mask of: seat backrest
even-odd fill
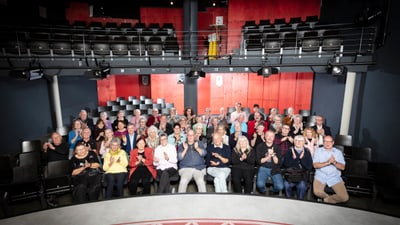
[[[22,142],[22,152],[28,152],[37,151],[41,151],[41,141],[37,139],[35,140],[27,140]]]
[[[344,135],[338,134],[337,136],[336,134],[335,140],[335,144],[339,145],[348,146],[352,146],[352,136],[350,135]]]
[[[364,160],[360,160],[346,159],[345,171],[345,175],[353,175],[367,177],[368,175],[368,161]]]
[[[28,166],[21,166],[13,167],[13,183],[20,183],[35,182],[39,180],[39,177],[38,172],[35,168],[35,167],[31,165],[26,165]]]
[[[351,154],[351,158],[357,160],[362,160],[371,161],[372,155],[372,149],[369,147],[353,147],[352,150]]]
[[[11,159],[9,155],[0,155],[0,184],[4,184],[8,183],[12,181],[13,174],[11,162]]]
[[[48,162],[46,169],[45,178],[57,177],[70,175],[70,161],[68,160],[59,160],[57,161],[52,161]]]
[[[38,151],[34,151],[32,152],[26,152],[19,154],[18,159],[18,165],[21,166],[32,166],[38,169],[40,165],[40,152]]]

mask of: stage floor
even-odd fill
[[[396,225],[400,224],[400,218],[350,208],[319,203],[264,196],[249,195],[196,193],[194,194],[178,194],[143,196],[104,201],[63,207],[40,211],[10,218],[0,220],[1,225],[26,225],[30,224],[53,225],[71,224],[75,225],[92,224],[100,225],[104,224],[139,224],[144,225],[181,224],[212,225],[223,224],[227,225],[262,224],[294,224],[298,225],[327,224],[361,224]]]

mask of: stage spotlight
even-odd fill
[[[272,67],[269,66],[265,67],[261,67],[257,72],[257,73],[260,77],[261,75],[265,77],[268,77],[273,74],[277,74],[279,73],[279,69],[275,67]]]
[[[23,70],[14,70],[10,71],[10,76],[18,80],[33,80],[40,79],[42,78],[44,74],[42,69],[27,69]]]
[[[198,65],[194,65],[189,73],[186,74],[187,77],[194,79],[198,79],[200,77],[204,78],[206,75],[207,74],[203,71],[202,70],[200,66]]]
[[[347,72],[347,68],[345,66],[339,65],[328,65],[328,73],[332,74],[334,76],[341,76],[346,74]]]
[[[105,78],[109,76],[111,71],[111,69],[109,63],[102,63],[98,66],[99,67],[88,71],[86,71],[84,75],[89,79],[92,80],[100,80]]]

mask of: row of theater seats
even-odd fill
[[[282,53],[282,50],[300,50],[303,52],[326,51],[324,52],[347,51],[360,51],[369,52],[373,43],[375,32],[375,28],[364,28],[356,27],[350,24],[342,25],[318,24],[318,17],[307,17],[306,21],[301,21],[301,18],[291,18],[289,23],[286,23],[285,19],[275,19],[274,23],[271,23],[270,20],[260,20],[260,24],[256,24],[255,21],[246,21],[242,28],[242,35],[244,47],[247,51],[259,51],[262,49],[267,53]]]
[[[77,26],[66,27],[58,29],[41,27],[37,29],[33,29],[29,28],[16,30],[3,30],[1,33],[0,44],[4,54],[29,54],[46,55],[50,54],[59,55],[69,55],[73,54],[80,55],[89,55],[93,54],[98,55],[165,55],[179,55],[180,47],[173,27],[169,28],[165,28],[143,27],[141,24],[130,28],[127,25],[123,28],[115,29],[106,33],[106,29],[88,28],[80,28]]]

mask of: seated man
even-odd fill
[[[232,170],[229,167],[231,160],[231,150],[229,146],[223,144],[222,140],[222,136],[218,134],[213,134],[213,143],[207,147],[207,154],[206,159],[207,167],[207,173],[213,177],[214,177],[214,182],[215,192],[228,192],[226,180]]]
[[[312,168],[312,157],[309,149],[304,147],[305,142],[305,138],[301,135],[294,136],[294,146],[289,149],[285,154],[283,164],[283,168],[286,168],[284,184],[285,188],[286,197],[293,197],[292,191],[293,187],[296,187],[297,195],[297,199],[303,200],[307,189],[308,173]]]
[[[205,157],[207,153],[201,141],[195,141],[195,134],[193,130],[187,130],[187,141],[179,145],[178,151],[179,171],[180,179],[178,191],[180,193],[186,192],[188,183],[190,182],[193,177],[195,181],[199,192],[206,192],[206,186],[204,178],[206,171]]]
[[[348,201],[349,197],[345,186],[343,181],[341,177],[341,171],[345,169],[345,161],[343,155],[341,151],[333,147],[334,143],[332,136],[325,136],[323,140],[323,147],[319,148],[314,152],[313,165],[316,170],[313,186],[314,194],[325,202],[334,204]],[[329,195],[324,191],[326,184],[334,190],[335,194]]]
[[[257,175],[257,179],[256,183],[259,191],[262,194],[266,193],[266,183],[268,178],[271,177],[273,185],[272,190],[273,193],[279,193],[283,188],[283,180],[280,169],[281,163],[281,151],[278,145],[274,144],[275,132],[268,130],[265,134],[265,142],[260,144],[256,148],[256,160],[259,167]]]

